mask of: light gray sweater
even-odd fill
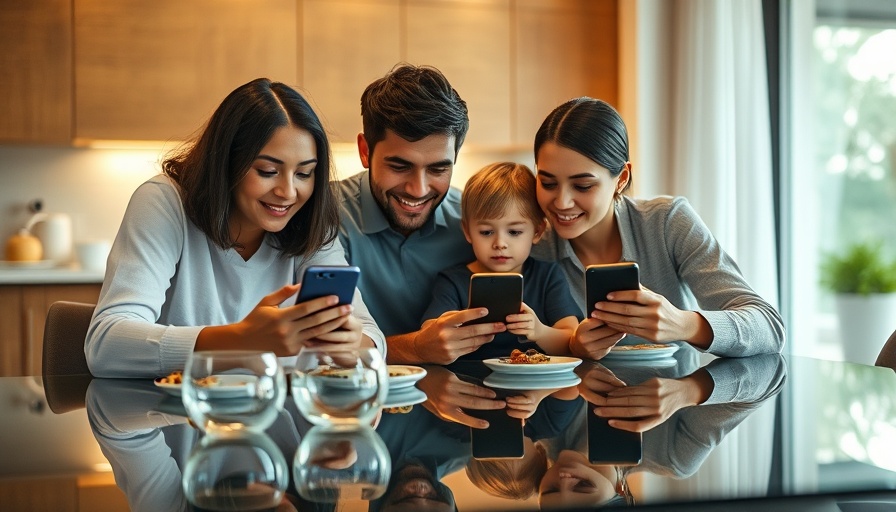
[[[225,250],[215,244],[187,218],[176,185],[160,174],[143,184],[133,193],[112,248],[100,297],[87,336],[85,350],[91,372],[98,377],[156,377],[183,368],[194,347],[198,334],[205,326],[224,325],[239,322],[267,295],[286,285],[299,282],[305,267],[312,265],[346,265],[339,240],[306,258],[284,257],[267,240],[247,262],[233,249]],[[385,339],[356,290],[353,314],[363,323],[363,332],[373,340],[381,351],[385,350]],[[246,348],[251,350],[253,340],[246,339]]]
[[[615,214],[622,240],[622,260],[637,262],[640,268],[641,283],[649,289],[662,295],[676,308],[699,312],[710,324],[715,336],[707,352],[723,356],[746,356],[765,353],[781,353],[786,335],[779,313],[748,285],[735,262],[723,249],[685,198],[664,196],[646,200],[624,197],[616,203]],[[568,241],[557,236],[556,232],[552,231],[533,249],[533,257],[560,263],[566,275],[572,294],[584,312],[591,309],[586,307],[584,267]],[[627,343],[641,341],[635,337],[625,339]]]

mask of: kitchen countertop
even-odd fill
[[[0,285],[55,284],[71,284],[102,283],[104,276],[104,271],[88,270],[81,269],[77,264],[48,268],[20,268],[0,267]]]

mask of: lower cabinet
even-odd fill
[[[128,503],[125,494],[115,485],[113,473],[109,472],[78,475],[58,475],[28,478],[0,478],[0,504],[7,510],[21,512],[41,512],[51,510],[55,512],[125,512],[129,510]]]
[[[97,303],[102,284],[90,284],[17,285],[0,285],[0,344],[0,376],[41,375],[44,324],[49,306],[56,301],[70,301],[90,303]]]

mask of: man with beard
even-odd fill
[[[366,171],[341,181],[339,185],[343,196],[340,237],[348,261],[362,269],[359,288],[370,311],[387,338],[387,358],[390,363],[430,363],[447,364],[491,341],[496,333],[506,330],[504,323],[462,325],[487,314],[484,308],[447,312],[421,331],[422,316],[431,298],[432,285],[438,271],[473,259],[473,253],[463,234],[460,223],[460,191],[450,186],[453,167],[469,126],[467,106],[441,72],[431,67],[402,64],[368,86],[361,97],[363,131],[357,138],[360,159]]]
[[[369,511],[382,512],[420,511],[443,512],[457,511],[453,493],[446,485],[439,481],[432,468],[423,461],[415,460],[409,460],[401,464],[392,474],[387,490],[382,498],[370,503]]]

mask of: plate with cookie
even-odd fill
[[[610,360],[636,360],[641,361],[663,359],[671,357],[678,349],[678,345],[671,344],[638,343],[640,344],[618,345],[612,348],[604,358]]]
[[[412,386],[418,381],[422,379],[427,373],[425,369],[417,366],[405,365],[398,365],[392,364],[387,366],[388,378],[388,384],[390,390],[404,389]]]
[[[508,357],[486,359],[482,362],[494,372],[509,374],[549,374],[570,371],[580,364],[582,360],[578,358],[566,356],[549,356],[530,349],[525,352],[515,348]]]
[[[208,388],[210,398],[237,398],[250,396],[254,395],[254,387],[257,377],[253,375],[229,374],[219,374],[200,379],[199,385]],[[167,376],[154,379],[154,384],[168,394],[180,398],[183,376],[181,371],[174,371]]]

